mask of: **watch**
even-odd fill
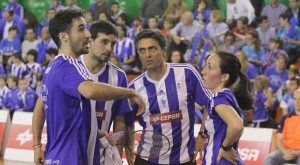
[[[226,147],[222,144],[221,146],[224,151],[230,151],[233,146],[234,145],[231,145],[227,147]]]
[[[200,135],[201,138],[205,139],[207,136],[203,131],[201,131],[197,134]]]

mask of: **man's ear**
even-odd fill
[[[68,41],[69,38],[67,37],[69,37],[67,33],[63,32],[62,32],[58,34],[58,36],[61,42],[65,42]]]

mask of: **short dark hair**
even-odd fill
[[[118,31],[117,31],[115,26],[112,23],[108,21],[98,20],[100,21],[97,21],[91,24],[91,25],[89,30],[91,34],[91,37],[94,41],[97,38],[99,33],[103,33],[107,35],[112,34],[116,36],[118,36]]]
[[[155,29],[145,29],[143,30],[137,34],[135,44],[136,42],[136,46],[137,44],[140,40],[148,38],[153,39],[158,42],[158,43],[161,48],[165,48],[166,46],[166,42],[165,38],[159,30]]]
[[[30,55],[34,56],[34,61],[36,61],[37,57],[37,51],[35,49],[31,49],[27,52],[27,56]]]
[[[234,37],[233,38],[235,43],[236,40],[236,37],[233,31],[229,30],[224,34],[224,39],[228,36]]]
[[[8,30],[9,32],[13,30],[17,31],[18,34],[18,28],[15,26],[11,26]]]
[[[15,85],[18,85],[18,77],[17,76],[13,76],[11,75],[7,77],[7,80],[10,79],[17,84]]]
[[[258,18],[257,20],[259,24],[260,22],[260,24],[264,22],[262,21],[268,20],[268,17],[265,15],[263,15],[259,17]]]
[[[58,47],[59,49],[61,45],[61,42],[58,35],[62,32],[66,32],[68,33],[72,26],[73,21],[74,19],[78,19],[81,17],[83,18],[84,16],[83,11],[78,9],[64,9],[66,10],[61,10],[58,12],[56,14],[53,19],[50,20],[49,27],[50,34],[53,40]]]
[[[245,25],[247,25],[249,21],[248,17],[246,16],[242,16],[237,19],[240,21]]]
[[[114,5],[118,5],[119,7],[119,3],[115,1],[116,2],[112,2],[111,6]]]
[[[286,19],[288,19],[288,22],[292,19],[293,15],[293,14],[289,12],[285,12],[281,14],[280,13],[279,18]]]
[[[18,59],[22,61],[22,56],[21,52],[17,52],[13,54],[13,57]]]
[[[54,56],[58,55],[58,49],[54,48],[50,47],[52,48],[49,48],[46,50],[46,54],[48,54],[52,56],[53,54]]]
[[[14,11],[10,9],[6,9],[7,12],[8,10],[8,14],[11,16],[12,16],[14,15]]]
[[[293,77],[289,80],[291,81],[295,81],[298,87],[299,85],[300,87],[300,79],[297,75],[296,77]]]
[[[126,36],[127,30],[125,25],[117,24],[116,27],[119,27],[117,26],[121,27],[122,31],[123,31],[125,36]]]

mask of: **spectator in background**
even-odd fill
[[[198,5],[197,3],[197,8],[198,9],[194,10],[193,16],[194,14],[194,19],[200,21],[198,22],[203,22],[204,24],[208,24],[210,21],[210,13],[211,11],[207,4],[207,1],[205,0],[199,0]],[[225,17],[224,18],[225,20]]]
[[[45,26],[48,27],[49,25],[50,18],[51,19],[55,16],[56,12],[56,9],[54,8],[49,8],[46,13],[45,15],[45,19],[42,23],[41,21],[41,24],[44,28]]]
[[[75,4],[75,0],[66,0],[66,2],[67,6],[64,8],[69,9],[80,9],[80,7]]]
[[[284,94],[280,103],[280,107],[282,110],[282,114],[283,116],[288,114],[289,113],[295,112],[295,109],[293,99],[293,94],[298,88],[299,90],[300,84],[300,79],[297,75],[297,77],[291,77],[293,78],[289,79],[289,83],[287,85],[287,90]]]
[[[295,26],[293,32],[289,34],[289,33],[291,26],[290,20],[294,17],[293,16],[291,13],[288,12],[280,14],[280,20],[279,18],[280,27],[277,31],[277,34],[276,34],[278,38],[284,41],[284,50],[288,53],[289,57],[289,59],[288,66],[295,63],[298,57],[300,57],[300,30],[299,26]]]
[[[279,54],[276,59],[276,61],[275,66],[274,66],[267,68],[264,74],[265,76],[269,78],[269,87],[271,87],[273,92],[273,104],[271,108],[270,107],[269,116],[272,117],[274,120],[276,117],[276,109],[277,109],[279,105],[279,101],[276,95],[277,91],[283,86],[288,79],[288,73],[286,67],[286,63],[287,65],[288,58],[286,54]]]
[[[257,33],[258,31],[259,39],[260,37],[262,47],[266,50],[270,49],[269,48],[269,41],[272,37],[276,37],[276,32],[274,27],[270,27],[270,22],[268,18],[269,17],[262,15],[264,16],[259,17],[258,19],[259,27],[256,28]]]
[[[226,21],[230,28],[230,29],[235,26],[235,21],[241,17],[244,16],[248,18],[248,22],[246,22],[250,25],[254,20],[255,16],[255,11],[252,4],[251,4],[250,0],[227,0],[226,9],[227,13],[226,14],[227,21]]]
[[[125,36],[126,32],[126,28],[125,25],[116,25],[116,28],[118,32],[118,39],[113,51],[113,55],[118,57],[119,61],[121,64],[121,68],[126,72],[127,72],[133,69],[135,60],[135,45],[134,41],[129,38]]]
[[[148,24],[150,29],[158,29],[158,19],[154,17],[148,19]]]
[[[268,17],[270,21],[270,26],[275,28],[276,30],[279,26],[279,15],[283,13],[287,10],[287,7],[281,3],[276,0],[270,0],[270,4],[266,5],[263,9],[261,14],[262,16],[264,15]]]
[[[100,12],[98,16],[98,20],[107,21],[109,21],[109,19],[108,15],[104,12]]]
[[[28,88],[28,83],[26,79],[24,78],[20,78],[18,81],[18,86],[20,90],[17,98],[20,103],[21,107],[20,108],[21,111],[30,112],[32,112],[36,103],[37,97],[36,93],[29,87]]]
[[[38,57],[37,55],[37,60],[36,62],[40,64],[42,64],[44,62],[46,54],[46,50],[49,48],[54,47],[52,48],[57,48],[56,44],[55,44],[51,38],[49,31],[49,28],[47,27],[43,27],[42,30],[41,38],[38,42],[37,47]]]
[[[27,80],[30,88],[35,89],[37,84],[37,78],[38,76],[41,72],[41,68],[40,64],[36,63],[37,53],[38,52],[34,49],[32,49],[27,52],[27,58],[28,64],[27,62],[26,67],[27,75],[25,77]]]
[[[19,52],[15,53],[14,53],[10,60],[11,60],[12,64],[11,65],[11,75],[14,76],[18,77],[19,78],[24,78],[26,75],[27,74],[26,65],[23,63],[21,53]]]
[[[58,54],[58,49],[56,48],[48,48],[46,51],[46,60],[41,66],[41,74],[43,75],[45,72],[48,66],[53,62],[55,58]]]
[[[86,20],[86,25],[87,29],[89,29],[91,24],[92,24],[93,20],[94,20],[94,16],[92,11],[91,10],[87,10],[84,14],[85,22]]]
[[[178,50],[173,50],[171,53],[169,60],[166,62],[173,63],[186,63],[184,57],[184,55]]]
[[[21,48],[22,56],[23,60],[27,61],[25,60],[26,58],[27,52],[32,49],[36,49],[37,48],[38,40],[36,38],[35,31],[34,33],[34,28],[32,27],[27,27],[26,30],[26,34],[24,39],[25,39],[22,43],[22,50]]]
[[[65,9],[65,6],[62,5],[61,0],[50,0],[51,4],[50,3],[50,8],[54,8],[57,13],[59,11]]]
[[[168,0],[144,0],[144,1],[141,8],[141,18],[143,22],[142,21],[142,26],[143,28],[147,28],[148,27],[147,22],[148,24],[148,19],[152,17],[156,17],[158,19],[162,17],[168,6]]]
[[[251,82],[253,83],[254,79],[259,75],[254,65],[249,62],[248,58],[246,53],[242,51],[238,51],[237,50],[236,55],[239,60],[241,64],[241,72],[245,74],[246,74],[250,81]]]
[[[169,48],[170,42],[171,44],[172,37],[170,33],[171,30],[174,26],[174,20],[168,18],[164,19],[163,26],[163,28],[161,30],[162,35],[165,37],[166,41],[167,48]],[[168,61],[168,59],[165,59],[165,61]],[[168,53],[167,55],[169,55]],[[166,55],[165,57],[167,57]]]
[[[9,2],[7,6],[4,7],[1,13],[2,14],[4,14],[2,13],[6,10],[12,10],[15,14],[17,16],[21,19],[23,19],[24,15],[24,10],[23,6],[18,3],[18,0],[8,0],[8,2]],[[1,14],[0,18],[2,18],[2,16]]]
[[[265,58],[265,54],[264,50],[261,45],[261,41],[256,31],[250,31],[252,32],[247,32],[245,36],[246,44],[242,49],[247,55],[249,59],[249,60],[255,67],[258,73],[262,73],[262,68]]]
[[[294,99],[295,112],[290,113],[286,115],[281,118],[277,132],[277,143],[278,149],[275,151],[271,153],[264,158],[264,165],[281,165],[286,163],[290,164],[293,163],[300,164],[300,143],[299,145],[300,137],[300,89],[298,89],[293,93]]]
[[[272,37],[269,41],[269,50],[266,54],[264,65],[265,68],[269,67],[275,64],[276,57],[280,54],[285,53],[286,53],[283,49],[283,41],[276,37]]]
[[[21,40],[24,36],[25,32],[25,26],[23,20],[14,15],[14,12],[11,10],[4,10],[4,19],[3,17],[0,21],[0,39],[3,39],[8,38],[8,32],[10,27],[12,26],[16,26],[18,30],[18,33],[16,37],[17,38]]]
[[[210,14],[210,23],[208,23],[206,27],[206,31],[208,32],[209,38],[211,38],[215,40],[216,41],[222,40],[224,39],[223,35],[228,31],[228,25],[222,21],[226,20],[225,19],[225,16],[223,14],[220,10],[213,10]]]
[[[300,16],[300,12],[299,3],[298,5],[299,0],[288,0],[289,4],[289,8],[285,11],[288,12],[294,16],[294,17],[298,18],[298,26],[300,26],[300,19],[299,21]]]
[[[238,18],[236,25],[237,26],[232,29],[232,30],[238,38],[243,40],[246,33],[250,31],[251,31],[255,30],[250,26],[248,25],[249,21],[248,17],[244,16],[240,16],[242,17]]]
[[[15,111],[20,110],[21,106],[22,106],[18,100],[20,99],[18,95],[18,94],[20,90],[18,87],[18,78],[14,76],[10,76],[7,78],[7,82],[9,89],[9,90],[6,96],[2,101],[2,108],[5,110],[9,110],[11,119],[13,118],[13,115]]]
[[[135,32],[133,28],[127,25],[127,18],[121,15],[117,17],[116,23],[121,25],[125,25],[126,27],[126,32],[127,30],[126,34],[126,37],[131,38],[129,39],[135,40]]]
[[[111,18],[114,22],[115,23],[117,22],[117,18],[120,16],[125,19],[126,22],[127,20],[127,16],[126,12],[121,9],[120,8],[119,3],[117,2],[113,2],[111,6],[111,12],[112,10],[111,14]]]
[[[254,127],[261,128],[272,128],[276,129],[277,127],[277,123],[273,120],[269,118],[268,113],[269,110],[268,110],[272,105],[272,89],[269,87],[268,82],[268,78],[263,75],[260,75],[254,79],[254,88],[255,104],[255,108],[253,111],[252,120],[254,124]]]
[[[187,11],[182,14],[181,20],[170,32],[172,39],[169,49],[168,53],[166,54],[170,54],[169,51],[171,51],[176,48],[177,49],[178,49],[184,54],[186,51],[188,47],[188,46],[192,44],[192,40],[197,32],[200,32],[201,26],[198,22],[193,19],[193,14],[189,11]]]
[[[0,109],[2,109],[2,104],[3,100],[6,96],[9,91],[9,89],[6,85],[6,76],[1,75],[0,78]]]
[[[218,45],[217,48],[217,50],[223,51],[230,52],[234,54],[236,53],[236,51],[240,49],[245,43],[245,41],[243,40],[237,40],[235,34],[231,31],[227,31],[224,36],[224,41],[222,42],[217,42],[216,45]]]
[[[111,8],[109,4],[106,0],[96,0],[96,2],[92,3],[90,7],[90,10],[95,14],[93,15],[98,16],[94,19],[98,19],[99,14],[102,13],[106,13],[107,16],[110,16],[111,14]]]
[[[39,37],[41,34],[42,25],[39,23],[36,17],[33,13],[29,12],[30,13],[26,13],[24,17],[24,22],[26,27],[33,27],[34,29],[34,31],[35,35]]]
[[[21,50],[21,41],[17,38],[16,37],[18,33],[18,28],[14,26],[13,26],[9,28],[9,34],[8,38],[4,39],[0,42],[0,52],[3,59],[2,63],[4,68],[8,74],[10,73],[10,69],[8,68],[9,64],[9,59],[14,53],[22,51]]]
[[[189,11],[189,9],[186,3],[181,0],[170,0],[167,8],[165,12],[162,16],[163,19],[168,18],[175,20],[177,22],[178,22],[180,18],[183,14],[184,13],[188,11]],[[193,14],[192,17],[193,19]]]

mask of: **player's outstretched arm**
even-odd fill
[[[32,121],[33,138],[34,150],[34,161],[36,165],[41,165],[45,164],[45,157],[44,152],[42,149],[41,142],[41,138],[44,124],[45,120],[45,115],[43,109],[43,102],[41,97],[39,97],[36,103],[34,110]]]
[[[89,81],[85,81],[81,83],[80,83],[78,87],[78,90],[81,95],[88,99],[105,101],[119,99],[123,99],[128,98],[132,104],[136,103],[139,107],[137,115],[142,115],[145,111],[145,104],[141,96],[132,89],[119,87],[112,86],[107,84]]]

